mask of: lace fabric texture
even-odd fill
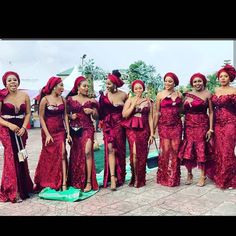
[[[18,193],[21,199],[25,199],[29,197],[29,193],[33,192],[33,184],[29,172],[27,159],[23,162],[19,162],[18,157],[18,151],[16,142],[15,138],[15,134],[6,127],[0,125],[0,140],[4,147],[4,162],[2,175],[2,179],[0,193],[0,201],[7,201],[16,202]],[[2,103],[2,115],[6,115],[13,116],[17,117],[25,114],[26,108],[26,104],[21,104],[19,109],[17,113],[15,113],[16,110],[14,105],[9,103]],[[20,127],[23,125],[23,119],[13,118],[11,119],[6,119],[10,122]],[[22,140],[25,147],[26,141],[28,137],[27,130],[22,137]]]
[[[88,101],[82,105],[77,100],[72,100],[70,96],[67,101],[68,111],[77,114],[77,119],[69,121],[75,126],[82,127],[82,131],[81,135],[72,136],[73,141],[72,142],[70,152],[69,162],[68,177],[68,181],[69,185],[83,190],[85,188],[87,181],[86,158],[86,145],[89,139],[93,145],[94,140],[94,132],[95,132],[92,120],[90,115],[85,114],[83,110],[84,108],[88,108],[92,109],[94,108],[98,109],[98,104],[90,101]],[[93,147],[91,152],[92,156],[92,165],[91,182],[92,190],[98,190],[98,184],[96,178],[96,170],[95,165]]]

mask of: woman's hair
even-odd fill
[[[121,76],[121,72],[120,74],[119,70],[114,70],[113,69],[112,74],[120,78]]]

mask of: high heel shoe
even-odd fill
[[[67,185],[65,184],[63,184],[61,188],[62,191],[66,191],[67,189]]]
[[[117,189],[116,190],[116,185],[117,179],[115,175],[111,175],[111,179],[112,177],[115,178],[115,185],[113,187],[111,182],[111,191],[116,191]]]
[[[88,192],[92,190],[91,182],[87,182],[86,185],[85,189],[84,187],[84,192]]]
[[[193,182],[193,174],[192,173],[188,173],[187,179],[185,183],[185,185],[191,185]]]
[[[206,182],[206,178],[207,179],[205,176],[201,176],[197,184],[197,186],[201,187],[205,186]]]

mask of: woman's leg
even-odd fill
[[[115,151],[113,147],[112,148],[112,143],[109,143],[108,146],[108,151],[109,167],[111,179],[111,190],[116,190],[116,183],[117,179],[115,173]]]
[[[65,146],[63,142],[62,144],[62,172],[63,176],[62,185],[62,191],[67,190],[67,157],[65,149]]]
[[[91,190],[92,188],[91,182],[92,166],[92,143],[91,139],[88,139],[85,146],[86,165],[86,170],[87,174],[86,179],[87,179],[86,181],[86,185],[84,191],[85,192],[87,192]]]

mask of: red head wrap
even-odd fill
[[[50,95],[54,87],[58,84],[62,82],[62,79],[59,77],[51,77],[48,81],[46,85],[46,86],[43,87],[42,91],[43,93],[48,95],[49,93]]]
[[[78,94],[77,93],[79,84],[83,81],[87,79],[86,78],[82,76],[78,76],[80,77],[77,77],[74,83],[74,85],[72,89],[69,94],[71,94],[71,96]]]
[[[226,65],[221,69],[217,72],[217,75],[218,79],[221,73],[222,72],[224,71],[225,72],[229,75],[231,83],[235,78],[236,76],[236,71],[234,67],[228,64]]]
[[[112,74],[108,74],[108,79],[114,84],[118,87],[121,87],[124,83],[120,78]]]
[[[135,84],[141,84],[143,88],[143,92],[145,89],[145,85],[143,81],[141,80],[134,80],[131,85],[132,90],[134,93],[134,88]]]
[[[3,83],[6,88],[6,81],[8,76],[10,75],[14,75],[17,79],[19,84],[20,84],[20,80],[19,76],[16,72],[10,71],[9,71],[5,73],[2,78]]]
[[[207,83],[207,79],[206,78],[203,74],[199,73],[196,73],[192,75],[190,79],[190,83],[192,87],[193,85],[193,80],[198,77],[199,78],[201,78],[203,82],[204,86],[205,87]]]
[[[17,79],[19,84],[20,84],[20,80],[19,76],[16,72],[10,71],[9,71],[5,73],[2,78],[2,81],[5,87],[6,87],[6,81],[9,75],[14,75]],[[8,89],[4,88],[5,89],[0,90],[0,102],[2,102],[9,93]]]
[[[178,86],[179,84],[179,80],[177,76],[173,73],[171,72],[170,72],[166,73],[166,75],[164,77],[164,81],[167,76],[172,78],[174,80],[175,86]]]

